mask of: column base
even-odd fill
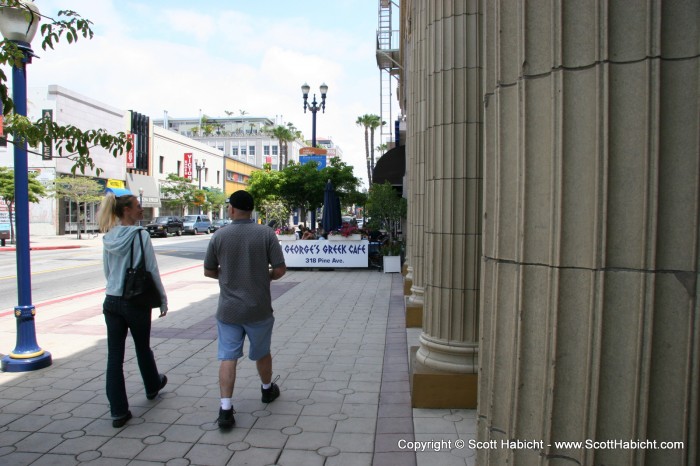
[[[419,347],[411,347],[410,370],[411,399],[413,408],[427,408],[431,409],[444,408],[476,409],[477,404],[478,374],[450,373],[435,370],[424,365],[416,360],[416,353]]]
[[[403,292],[404,296],[410,296],[411,294],[411,288],[413,284],[413,282],[412,278],[408,278],[407,276],[404,276],[404,281]]]
[[[408,299],[405,300],[405,302],[406,328],[422,328],[423,314],[423,305],[412,302]]]

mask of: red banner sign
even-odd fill
[[[134,134],[127,134],[127,138],[130,143],[131,143],[131,147],[127,153],[126,154],[126,167],[129,168],[134,168],[135,166],[135,145]]]
[[[191,179],[192,179],[193,158],[193,154],[191,153],[184,153],[184,178]]]

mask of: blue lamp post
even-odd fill
[[[2,359],[2,370],[8,372],[21,372],[35,370],[47,367],[52,363],[51,354],[37,346],[34,317],[36,312],[32,302],[29,233],[29,208],[27,142],[14,137],[14,153],[16,248],[18,304],[15,308],[17,331],[16,348]],[[24,56],[22,63],[13,65],[12,76],[13,89],[12,94],[16,115],[27,116],[27,95],[26,64],[31,63],[32,55],[31,42],[37,30],[40,19],[38,7],[30,0],[22,0],[20,8],[8,7],[0,7],[0,31],[5,39],[14,42],[22,52]]]
[[[304,113],[306,113],[307,107],[312,113],[312,147],[317,147],[316,136],[316,115],[318,110],[321,109],[323,114],[325,111],[325,103],[328,87],[324,82],[319,88],[321,96],[321,102],[317,103],[315,93],[311,104],[308,103],[308,95],[310,91],[310,87],[306,82],[301,86],[304,104]],[[311,213],[311,224],[314,228],[316,224],[316,211],[314,208]]]

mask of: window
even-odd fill
[[[208,182],[208,174],[209,168],[204,168],[204,182]]]
[[[181,168],[182,162],[178,160],[177,163],[177,176],[181,176]]]
[[[272,154],[273,156],[277,156],[278,154],[278,147],[277,145],[273,145],[272,148]]]
[[[220,183],[220,172],[221,171],[217,170],[216,175],[216,182],[218,186]]]
[[[232,146],[231,149],[231,155],[234,156],[238,156],[238,146]]]
[[[247,154],[246,153],[246,146],[241,146],[240,149],[240,155],[243,159]]]
[[[226,172],[226,180],[229,181],[233,181],[234,179],[234,174],[232,171],[228,170]]]
[[[270,154],[270,146],[268,145],[264,145],[263,148],[263,155],[265,156],[269,156]]]
[[[162,174],[164,173],[164,156],[160,156],[159,159],[159,173]]]
[[[256,147],[254,145],[250,145],[249,148],[249,154],[250,156],[254,156],[256,153]]]

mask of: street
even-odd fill
[[[102,250],[101,246],[82,247],[78,249],[33,250],[31,254],[32,294],[33,304],[104,287],[105,282],[102,264]],[[160,238],[152,238],[161,274],[202,263],[205,251],[211,235],[199,235],[195,237],[191,236]],[[16,256],[14,251],[0,252],[0,315],[12,310],[17,305]]]

